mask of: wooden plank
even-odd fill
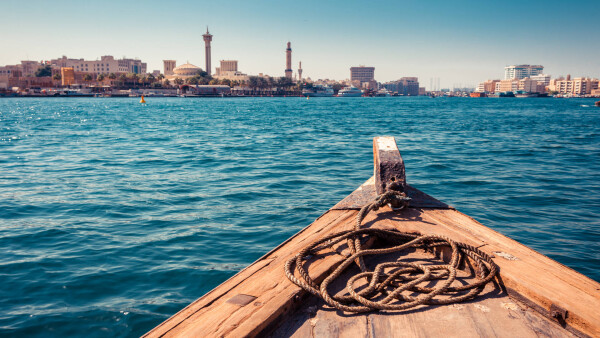
[[[336,225],[350,225],[357,211],[337,211],[333,210],[326,213],[312,224],[294,236],[284,245],[277,248],[185,308],[146,334],[145,337],[156,337],[216,333],[225,330],[231,330],[240,331],[239,327],[241,323],[251,317],[253,322],[257,323],[255,327],[241,335],[249,335],[252,330],[270,325],[270,319],[293,308],[293,304],[302,294],[301,289],[288,281],[283,274],[283,266],[285,261],[296,253],[302,247],[335,229],[341,229]],[[343,259],[341,255],[333,255],[329,259],[314,263],[316,274],[327,272],[336,261]],[[255,301],[243,307],[232,303],[227,303],[228,300],[240,294],[257,297]]]
[[[410,232],[441,235],[478,247],[494,257],[501,271],[496,283],[501,286],[499,297],[480,297],[464,305],[455,306],[460,312],[453,312],[452,306],[418,308],[404,312],[402,316],[385,313],[342,316],[336,311],[326,311],[322,306],[306,321],[292,320],[293,325],[286,326],[304,335],[337,336],[354,333],[354,336],[448,335],[450,329],[458,335],[499,336],[530,336],[545,335],[556,336],[566,334],[556,323],[563,325],[569,330],[591,336],[600,335],[600,284],[480,224],[474,220],[406,184],[404,165],[393,138],[374,138],[374,179],[369,181],[309,226],[255,262],[148,333],[146,337],[181,336],[262,336],[289,315],[306,297],[305,291],[288,281],[283,272],[285,262],[308,244],[328,234],[352,228],[357,212],[354,208],[360,207],[376,194],[389,190],[404,190],[413,200],[410,208],[397,212],[385,207],[367,217],[363,223],[364,227],[378,227]],[[344,254],[341,246],[324,249],[326,255],[311,258],[309,273],[313,279],[320,280],[343,260]],[[545,315],[556,314],[560,320],[552,322],[513,302],[498,303],[507,299],[506,293]],[[439,251],[440,258],[446,259],[444,251]],[[498,308],[508,306],[508,312]]]
[[[464,303],[441,306],[423,306],[405,311],[361,314],[346,314],[331,308],[318,298],[312,297],[307,304],[286,319],[286,322],[268,336],[273,337],[331,337],[348,335],[354,337],[435,337],[439,336],[460,337],[536,337],[540,336],[563,337],[573,337],[570,333],[517,301],[511,300],[505,292],[493,284],[488,284],[480,296],[473,300]],[[403,260],[434,264],[436,259],[432,254],[418,250],[402,254]],[[334,281],[333,290],[343,290],[349,277],[359,270],[354,269]],[[460,273],[461,282],[456,282],[455,286],[473,279],[472,271],[467,267],[469,271]],[[391,255],[383,260],[395,259],[395,255]]]
[[[448,209],[409,209],[396,213],[386,207],[375,213],[369,215],[363,225],[397,229],[402,231],[444,235],[459,241],[476,246],[488,253],[496,256],[495,261],[500,267],[500,281],[512,296],[518,297],[546,315],[554,303],[567,311],[566,326],[570,329],[592,336],[599,336],[600,315],[591,309],[600,308],[600,285],[586,277],[480,224],[462,213]],[[305,292],[287,280],[283,273],[284,262],[304,246],[322,236],[352,227],[356,211],[346,211],[332,210],[302,231],[281,247],[265,256],[180,312],[147,334],[148,337],[213,335],[218,336],[255,336],[264,332],[294,309],[303,299]],[[341,261],[343,256],[332,252],[331,256],[311,263],[310,275],[316,278],[323,276]],[[257,298],[243,306],[228,300],[244,295]],[[483,320],[476,326],[481,332],[490,333]],[[476,323],[474,319],[466,319],[470,324]],[[332,325],[327,318],[327,327]],[[415,323],[423,319],[416,318]]]
[[[600,336],[600,311],[592,310],[600,308],[600,284],[581,274],[481,224],[469,217],[455,210],[429,209],[410,209],[397,213],[386,208],[368,220],[377,222],[377,227],[394,228],[404,231],[443,235],[458,241],[479,247],[482,251],[495,256],[494,260],[500,268],[500,280],[511,296],[517,297],[547,316],[551,317],[550,309],[553,304],[567,310],[566,328],[591,336]]]
[[[333,210],[360,210],[365,205],[373,201],[377,195],[375,187],[375,176],[373,176],[348,196],[331,208]],[[407,184],[405,187],[405,192],[411,199],[408,207],[419,208],[448,208],[453,209],[453,207],[436,199],[429,195]]]

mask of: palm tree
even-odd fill
[[[86,74],[83,76],[83,80],[86,82],[88,82],[92,81],[92,76],[90,74]]]
[[[163,74],[159,74],[157,78],[157,80],[162,82],[164,80],[165,76]]]
[[[231,87],[232,85],[232,81],[228,79],[223,79],[220,81],[222,85],[226,85]]]
[[[168,87],[169,86],[172,84],[170,82],[167,78],[164,82],[164,85]]]
[[[130,79],[130,82],[134,87],[136,83],[139,83],[139,76],[137,74],[133,73],[130,73],[126,75],[129,81]]]
[[[115,80],[117,77],[118,76],[114,73],[110,73],[108,76],[109,79],[111,80]]]
[[[58,81],[60,81],[62,77],[61,78],[61,74],[57,73],[53,75],[53,80]]]
[[[123,74],[122,74],[118,77],[120,85],[120,86],[124,86],[124,85],[127,80],[127,75]]]
[[[187,84],[196,85],[198,84],[198,79],[195,77],[191,77],[187,79],[186,78],[186,82]]]
[[[97,82],[101,82],[105,79],[105,75],[103,74],[99,74],[96,79]]]
[[[248,82],[248,84],[251,89],[254,95],[254,93],[256,88],[258,87],[259,83],[259,77],[255,76],[250,76]]]
[[[184,83],[183,79],[179,78],[175,78],[174,81],[175,84],[178,85],[182,85]]]

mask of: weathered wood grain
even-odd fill
[[[565,321],[569,329],[592,336],[600,336],[600,311],[594,310],[600,308],[600,284],[581,274],[481,224],[469,217],[455,210],[431,209],[410,209],[403,213],[395,213],[388,209],[379,213],[376,220],[378,226],[397,229],[401,231],[417,231],[423,234],[434,234],[447,236],[457,241],[477,246],[483,251],[495,257],[494,261],[500,268],[500,280],[510,295],[517,297],[543,314],[551,318],[550,309],[553,304],[567,310],[568,314]]]
[[[395,141],[394,137],[376,137],[373,141],[375,189],[378,195],[383,193],[389,190],[404,191],[406,184],[405,166]]]
[[[231,334],[244,336],[253,334],[270,325],[272,321],[293,308],[294,304],[302,294],[301,289],[289,282],[283,273],[283,266],[286,260],[297,252],[304,246],[318,238],[350,224],[356,215],[356,211],[329,211],[308,227],[302,230],[283,245],[272,251],[216,288],[197,300],[145,335],[147,337],[178,336],[215,336]],[[335,264],[342,259],[341,255],[333,254],[322,262],[314,262],[315,271],[311,271],[315,278],[327,271]],[[233,303],[227,303],[228,300],[240,294],[257,297],[252,303],[241,307]]]
[[[571,331],[590,336],[600,336],[600,284],[481,224],[456,210],[411,208],[396,213],[387,207],[367,216],[364,226],[398,229],[402,231],[443,235],[458,241],[476,246],[487,253],[495,256],[494,260],[500,266],[499,296],[478,298],[461,306],[447,306],[433,307],[408,313],[392,314],[345,315],[318,305],[314,313],[302,320],[292,312],[300,306],[303,312],[314,298],[287,280],[283,272],[284,262],[309,243],[330,233],[348,229],[353,226],[357,212],[353,210],[331,210],[285,243],[199,299],[147,334],[146,337],[249,336],[263,335],[283,323],[288,326],[287,335],[342,336],[355,332],[355,336],[516,336],[557,336],[570,334],[558,325],[558,321],[546,317],[553,305],[568,310],[564,325]],[[342,261],[343,255],[333,248],[330,255],[311,263],[309,273],[317,280]],[[244,305],[228,300],[241,298],[256,297]],[[439,320],[437,325],[430,324],[435,317]]]

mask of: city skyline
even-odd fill
[[[3,41],[5,47],[0,55],[0,64],[15,64],[23,60],[47,60],[65,55],[72,58],[96,59],[103,55],[137,57],[148,63],[148,71],[162,70],[162,59],[172,59],[181,64],[186,61],[205,68],[203,33],[208,25],[214,37],[212,43],[212,60],[239,60],[239,70],[249,74],[265,73],[274,76],[284,76],[286,42],[292,41],[294,59],[303,63],[303,77],[344,80],[350,76],[349,67],[363,65],[375,67],[375,79],[380,82],[395,80],[405,76],[417,76],[428,87],[431,78],[440,78],[441,87],[451,88],[458,83],[473,86],[486,79],[502,79],[504,67],[513,64],[543,64],[546,72],[554,77],[563,75],[600,77],[600,48],[594,40],[595,14],[600,8],[600,3],[588,1],[573,7],[551,1],[518,4],[509,0],[500,7],[494,4],[464,5],[444,2],[423,4],[402,2],[379,2],[364,8],[361,2],[293,3],[265,2],[258,3],[232,2],[226,6],[212,2],[182,2],[175,5],[149,1],[122,4],[110,1],[102,8],[75,1],[60,1],[48,3],[33,0],[27,8],[15,0],[2,4],[11,16],[3,18],[0,29],[11,32]]]

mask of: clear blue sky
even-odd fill
[[[520,63],[544,65],[546,72],[554,76],[563,75],[600,77],[600,0],[564,1],[334,1],[330,0],[312,1],[123,1],[24,1],[2,0],[0,25],[1,39],[0,65],[18,63],[21,59],[46,60],[64,55],[74,58],[96,59],[102,55],[137,57],[148,63],[149,70],[162,69],[162,59],[176,59],[179,65],[187,61],[203,68],[204,62],[203,33],[208,25],[213,36],[213,68],[222,59],[238,59],[240,71],[252,74],[263,73],[282,77],[285,66],[285,43],[292,41],[294,70],[301,60],[305,75],[314,78],[344,79],[349,77],[349,67],[357,65],[376,66],[375,78],[382,82],[406,76],[419,76],[422,85],[429,87],[430,78],[439,76],[442,87],[457,85],[475,85],[482,80],[503,77],[503,66]]]

